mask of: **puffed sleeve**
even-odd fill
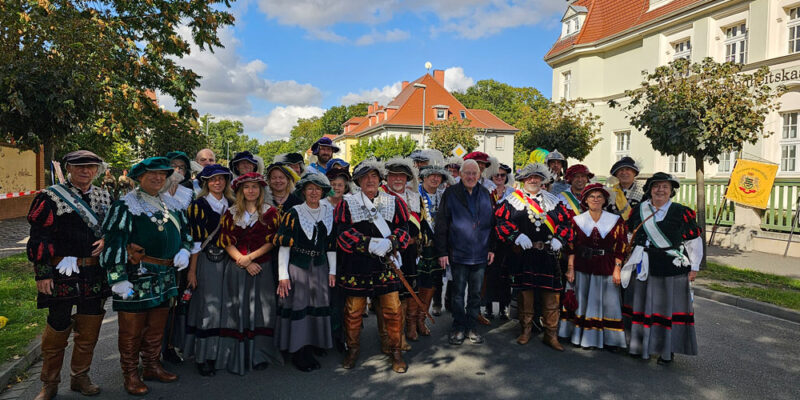
[[[280,220],[277,231],[274,237],[273,243],[277,246],[292,247],[294,244],[295,227],[299,225],[297,211],[293,208],[284,213]]]
[[[54,255],[54,248],[53,241],[55,234],[55,222],[56,204],[44,193],[39,193],[34,199],[31,205],[27,218],[30,225],[30,236],[26,246],[28,259],[33,263],[35,271],[35,280],[53,279],[54,268],[50,264],[50,260]]]
[[[230,245],[237,245],[237,238],[234,234],[235,225],[232,214],[230,210],[228,210],[221,219],[220,224],[221,224],[220,233],[218,240],[218,247],[225,248]]]
[[[356,253],[368,253],[369,237],[362,234],[352,226],[352,217],[346,200],[341,200],[336,208],[334,212],[334,231],[338,248],[344,252],[349,254]]]
[[[201,242],[205,240],[210,233],[207,228],[208,215],[200,200],[194,200],[187,209],[187,213],[189,232],[194,242]]]
[[[613,241],[613,246],[612,250],[616,259],[620,259],[624,261],[629,246],[627,236],[627,228],[624,220],[621,216],[617,221],[610,234],[612,235]]]
[[[279,214],[276,207],[270,207],[267,212],[263,214],[262,219],[266,226],[266,243],[272,244],[275,240],[276,234],[278,230],[279,224]]]
[[[132,216],[128,209],[127,205],[122,201],[117,201],[112,206],[103,223],[103,230],[105,241],[105,246],[100,256],[100,262],[102,267],[106,270],[109,284],[112,285],[119,282],[128,280],[126,267],[128,260],[128,254],[127,249],[128,241],[133,229]]]
[[[558,203],[554,209],[548,212],[548,214],[553,220],[555,229],[553,233],[555,239],[556,238],[564,245],[570,244],[574,239],[574,232],[572,228],[572,224],[569,210],[561,203]]]
[[[681,217],[683,221],[682,225],[682,236],[683,240],[687,241],[701,236],[701,228],[697,224],[696,218],[696,214],[694,210],[688,207],[684,207],[681,214]]]
[[[393,250],[403,250],[407,248],[410,241],[409,226],[410,211],[406,203],[401,199],[395,197],[395,214],[392,223],[394,227],[389,238],[391,241],[393,246]]]
[[[519,235],[519,227],[511,221],[511,217],[513,208],[507,201],[502,201],[495,211],[495,220],[496,218],[495,232],[499,240],[504,243],[513,243]]]

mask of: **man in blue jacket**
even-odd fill
[[[461,180],[458,184],[451,186],[444,192],[435,222],[435,245],[440,264],[443,268],[449,265],[455,286],[452,297],[451,307],[454,321],[449,338],[450,344],[460,345],[467,336],[473,344],[483,343],[483,338],[475,329],[480,307],[480,292],[486,266],[492,263],[494,258],[494,239],[492,231],[495,224],[491,195],[485,187],[477,184],[480,177],[480,168],[474,160],[466,160],[460,170]],[[465,308],[464,293],[467,286],[469,290]]]

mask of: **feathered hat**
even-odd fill
[[[541,163],[534,163],[532,164],[528,164],[515,174],[515,181],[523,182],[527,179],[532,176],[540,176],[544,182],[548,182],[551,178],[552,174],[548,167]]]
[[[393,157],[387,161],[384,165],[387,174],[390,173],[400,173],[404,174],[408,177],[408,181],[416,188],[418,185],[417,170],[414,166],[413,161],[409,158]]]
[[[352,176],[355,183],[360,187],[359,180],[364,176],[371,171],[376,171],[378,174],[381,180],[385,180],[386,172],[382,163],[377,160],[373,157],[371,157],[364,160],[357,165],[354,169]]]
[[[451,185],[455,184],[455,181],[450,173],[446,170],[444,166],[438,165],[428,165],[420,168],[419,174],[419,178],[423,180],[428,176],[437,174],[442,176],[442,182]]]

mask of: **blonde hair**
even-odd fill
[[[246,209],[246,201],[243,192],[244,183],[245,184],[249,182],[244,182],[236,192],[235,197],[233,202],[234,206],[233,215],[235,223],[241,222],[244,216]],[[258,218],[259,222],[263,223],[262,216],[266,195],[264,187],[259,184],[260,192],[258,197],[256,200],[256,211],[259,215]]]
[[[225,187],[223,191],[223,197],[228,200],[229,203],[234,203],[235,199],[235,195],[231,187],[230,183],[230,179],[226,177],[226,183]],[[204,197],[210,193],[208,186],[208,179],[203,179],[202,181],[201,190],[195,198],[200,198]]]

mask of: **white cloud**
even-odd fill
[[[445,75],[444,88],[451,92],[463,92],[467,89],[475,84],[474,79],[465,75],[462,67],[453,67],[445,69]]]
[[[359,37],[355,42],[356,45],[369,45],[380,42],[396,42],[403,41],[409,38],[410,36],[409,32],[399,29],[394,29],[386,32],[372,32]]]
[[[264,117],[259,117],[259,121],[264,121],[259,131],[263,136],[263,138],[268,140],[283,139],[288,137],[291,129],[297,122],[298,119],[305,118],[319,117],[324,114],[325,109],[313,106],[288,106],[284,107],[275,107],[269,114]]]
[[[384,106],[399,94],[402,88],[402,82],[396,82],[381,88],[374,88],[360,91],[359,93],[355,93],[351,92],[342,97],[340,101],[342,105],[350,105],[362,102],[367,102],[371,103],[375,101]]]

